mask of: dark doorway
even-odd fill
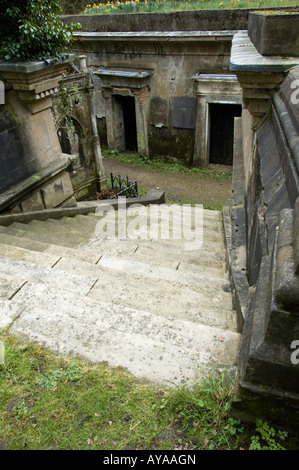
[[[123,112],[124,131],[125,145],[125,150],[137,151],[137,140],[136,121],[135,102],[135,98],[131,96],[117,96],[121,104]]]
[[[212,103],[209,105],[210,117],[210,141],[209,164],[233,165],[233,152],[234,130],[234,117],[241,117],[241,105],[235,104],[226,104]]]

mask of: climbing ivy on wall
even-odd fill
[[[73,31],[81,27],[76,23],[68,24],[64,24],[59,16],[61,12],[58,0],[0,0],[0,58],[6,60],[43,60],[51,58],[56,58],[69,51],[73,38]]]

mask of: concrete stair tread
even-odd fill
[[[15,303],[19,305],[19,312],[11,327],[11,333],[40,343],[61,353],[70,353],[93,360],[107,361],[112,365],[125,367],[137,377],[156,382],[171,381],[177,384],[193,380],[197,364],[203,367],[214,368],[235,366],[239,344],[239,333],[180,320],[164,318],[146,311],[129,308],[74,295],[70,292],[54,289],[44,285],[27,283],[14,297]]]
[[[133,273],[114,271],[109,268],[74,259],[40,253],[13,247],[7,247],[11,252],[6,252],[6,256],[0,259],[0,270],[8,276],[21,276],[29,281],[46,283],[48,285],[55,285],[75,293],[81,289],[82,293],[96,299],[108,298],[117,303],[124,302],[129,305],[140,308],[145,304],[150,306],[153,311],[159,311],[161,315],[172,315],[200,321],[206,324],[220,325],[225,328],[236,330],[236,315],[232,308],[231,293],[219,290],[213,285],[199,285],[199,283],[191,283],[179,284],[179,291],[176,287],[176,279],[168,279],[169,270],[153,276],[149,284],[147,276],[137,274],[133,263]],[[12,293],[20,287],[18,283],[15,290],[12,286]]]
[[[100,218],[93,214],[42,221],[35,220],[27,224],[15,222],[10,227],[0,227],[0,326],[9,327],[12,334],[41,344],[63,354],[73,354],[95,361],[107,361],[110,365],[125,367],[138,378],[155,382],[180,384],[194,381],[199,370],[196,364],[203,370],[215,370],[226,367],[235,368],[238,356],[239,340],[237,314],[233,308],[230,285],[225,268],[225,259],[222,214],[204,210],[204,246],[187,252],[184,240],[165,240],[134,238],[102,240],[96,237],[96,227]],[[108,218],[115,216],[109,213]]]

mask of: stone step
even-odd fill
[[[19,229],[17,226],[13,227],[14,223],[9,227],[2,227],[1,232],[5,234],[28,239],[34,241],[50,244],[54,244],[68,247],[72,248],[76,248],[79,244],[88,241],[88,237],[82,235],[78,235],[78,233],[72,234],[71,232],[63,231],[58,231],[56,226],[53,226],[49,220],[44,222],[39,222],[40,225],[43,226],[40,231],[38,225],[31,226],[31,224],[19,224]]]
[[[185,270],[173,269],[161,266],[157,266],[133,260],[122,258],[103,255],[97,264],[99,266],[124,273],[129,274],[138,274],[150,278],[161,279],[184,285],[199,285],[203,288],[212,284],[215,290],[220,289],[226,291],[230,291],[230,282],[226,279],[214,277],[214,273],[210,273],[208,267],[196,272],[192,268],[188,271],[187,264]]]
[[[48,243],[40,242],[33,240],[28,239],[24,237],[13,236],[3,232],[0,232],[0,243],[7,245],[14,246],[40,252],[44,252],[50,246]]]
[[[4,258],[3,257],[16,260],[25,261],[38,264],[42,266],[46,266],[51,267],[55,265],[59,261],[60,257],[56,255],[43,252],[43,253],[38,252],[14,246],[7,245],[3,244],[0,244],[0,257]]]
[[[45,242],[41,242],[37,240],[32,240],[25,237],[17,237],[0,233],[0,243],[4,245],[12,246],[42,253],[43,252],[61,257],[61,256],[72,258],[93,264],[94,264],[99,260],[102,255],[92,251],[75,249],[57,245],[52,245]]]
[[[9,300],[16,294],[27,281],[28,280],[15,276],[6,274],[0,271],[0,297],[4,299]]]
[[[13,259],[4,257],[0,257],[0,272],[6,275],[23,279],[33,282],[41,282],[49,286],[53,286],[60,289],[68,290],[72,292],[78,292],[85,296],[88,293],[95,283],[97,279],[91,277],[68,272],[57,269],[53,270],[51,266],[46,266],[32,262]]]
[[[109,234],[113,237],[118,237],[120,232],[124,230],[125,237],[128,238],[133,239],[133,234],[135,239],[145,238],[149,239],[153,237],[160,239],[163,237],[171,240],[176,237],[183,238],[184,240],[186,234],[181,227],[177,231],[178,224],[172,224],[164,230],[162,235],[160,224],[150,230],[147,224],[146,219],[138,220],[141,225],[130,227],[130,217],[126,217],[123,224],[120,222],[118,226],[117,214],[112,213],[108,213],[105,217],[101,218],[100,217],[88,218],[79,215],[75,218],[65,217],[59,220],[59,226],[61,231],[66,230],[72,234],[76,233],[81,237],[83,233],[88,234],[89,238],[101,238],[106,237],[107,225],[109,228]],[[223,233],[213,228],[209,228],[203,227],[203,244],[208,245],[215,243],[222,246],[224,245],[224,240]],[[195,230],[192,228],[190,232],[192,236]]]
[[[51,284],[54,278],[54,285],[62,286],[66,289],[75,292],[78,288],[78,282],[84,281],[82,292],[89,293],[91,298],[103,300],[107,298],[114,302],[141,308],[147,305],[150,310],[161,315],[175,316],[229,329],[236,331],[236,315],[232,310],[232,299],[229,293],[217,290],[217,283],[213,282],[195,284],[184,285],[185,279],[172,278],[168,270],[151,274],[150,285],[148,282],[147,273],[139,276],[135,273],[114,272],[99,265],[93,265],[89,263],[68,258],[62,258],[45,253],[33,252],[25,249],[0,245],[0,255],[4,251],[5,257],[0,258],[0,268],[2,273],[6,272],[8,280],[12,276],[23,276],[22,283],[4,288],[4,292],[10,292],[4,298],[11,298],[24,282],[24,279]],[[73,278],[63,272],[75,275],[75,284]],[[179,283],[180,289],[176,288],[174,283]],[[64,284],[59,283],[62,278]],[[54,265],[54,269],[50,270]]]
[[[121,272],[95,266],[85,265],[74,260],[62,258],[54,268],[75,273],[88,273],[92,276],[100,276],[87,295],[91,298],[101,301],[107,300],[120,306],[124,305],[139,309],[145,309],[157,314],[171,318],[182,318],[237,331],[236,314],[232,309],[232,298],[231,293],[218,290],[212,285],[184,285],[157,278],[149,278],[145,276],[134,274],[129,275]]]
[[[195,382],[198,373],[236,366],[240,338],[238,333],[175,319],[169,319],[141,310],[100,302],[75,295],[69,292],[38,284],[26,283],[13,298],[23,311],[14,321],[10,329],[10,333],[27,340],[34,341],[61,354],[70,354],[82,357],[95,362],[107,361],[111,366],[121,366],[126,368],[138,379],[166,385],[178,385]]]

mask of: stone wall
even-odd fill
[[[74,190],[74,195],[78,201],[94,197],[97,191],[104,189],[106,185],[106,179],[102,164],[101,151],[97,128],[93,129],[93,119],[96,127],[95,115],[93,115],[94,86],[91,75],[80,69],[80,62],[77,58],[75,67],[77,73],[70,73],[62,78],[60,84],[64,86],[68,91],[71,104],[67,122],[63,114],[61,105],[62,95],[62,89],[52,97],[52,108],[55,122],[55,126],[63,153],[68,155],[69,163],[68,170]]]
[[[203,158],[195,158],[196,132],[201,126],[206,127],[197,111],[199,98],[197,90],[198,74],[219,74],[218,81],[214,81],[214,91],[208,89],[207,94],[213,94],[219,84],[218,102],[229,103],[221,92],[220,76],[229,74],[229,59],[233,31],[185,32],[135,32],[92,33],[84,31],[76,33],[73,49],[77,56],[86,55],[88,68],[96,76],[95,109],[102,140],[113,151],[118,145],[113,137],[118,131],[113,127],[117,120],[112,107],[120,104],[119,96],[131,96],[135,101],[137,128],[137,152],[152,157],[158,157],[173,161],[180,160],[188,165],[209,166],[208,155]],[[147,98],[141,103],[140,92]],[[118,116],[126,110],[119,109]],[[208,108],[209,100],[205,100]],[[238,97],[236,103],[240,102]]]
[[[294,358],[294,346],[299,339],[299,290],[298,261],[296,250],[298,236],[299,184],[299,107],[298,100],[294,99],[294,84],[299,84],[299,58],[263,57],[257,53],[246,33],[238,33],[233,40],[231,68],[236,73],[243,92],[243,104],[242,121],[236,120],[236,136],[234,160],[233,191],[230,209],[231,229],[229,244],[231,272],[235,295],[235,302],[243,328],[239,377],[238,398],[234,404],[234,412],[244,419],[263,418],[298,433],[299,399],[299,363]]]
[[[0,106],[1,124],[1,163],[3,163],[3,169],[1,181],[0,212],[6,211],[19,212],[46,209],[66,205],[76,205],[73,195],[73,189],[66,169],[68,165],[67,159],[62,153],[51,112],[51,98],[56,90],[63,71],[68,63],[68,59],[60,59],[59,61],[48,64],[44,62],[10,63],[1,62],[0,67],[0,74],[5,86],[5,104]]]

